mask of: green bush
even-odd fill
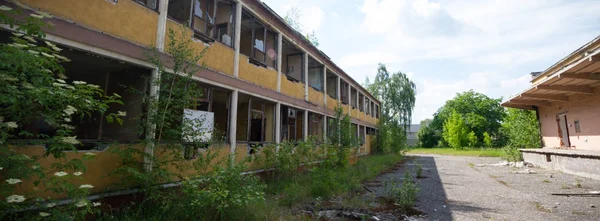
[[[475,136],[475,132],[471,131],[468,135],[467,139],[468,143],[468,147],[473,148],[471,147],[476,147],[478,143],[478,139],[476,135]]]
[[[484,132],[483,137],[483,142],[485,147],[488,148],[492,147],[493,143],[492,139],[488,132]]]
[[[408,172],[405,172],[403,178],[401,185],[397,180],[393,180],[386,184],[386,189],[388,189],[388,193],[395,201],[399,206],[405,209],[409,208],[414,206],[416,202],[419,189]]]
[[[502,149],[505,155],[503,158],[508,161],[513,162],[523,161],[522,153],[518,150],[518,148],[511,146],[506,146],[502,148]]]
[[[444,130],[443,135],[444,140],[454,149],[461,149],[465,147],[467,143],[468,133],[468,129],[462,117],[458,112],[454,111],[453,112],[445,123],[443,127]]]

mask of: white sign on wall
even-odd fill
[[[192,128],[197,133],[193,133],[187,135],[183,138],[185,142],[207,142],[211,140],[212,134],[214,127],[214,112],[209,112],[190,109],[184,109],[184,120],[192,123]]]

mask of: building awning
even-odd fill
[[[600,60],[600,48],[594,48],[596,50],[586,51],[587,47],[582,47],[549,69],[555,71],[552,73],[544,73],[538,74],[541,79],[537,79],[533,86],[514,96],[502,103],[502,106],[507,107],[532,110],[535,107],[550,107],[552,103],[569,102],[572,95],[595,95],[600,94]],[[571,61],[569,64],[562,64],[566,61]],[[561,65],[565,65],[562,68],[554,66]]]

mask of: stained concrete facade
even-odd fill
[[[372,149],[371,144],[375,134],[366,134],[367,129],[375,131],[379,120],[380,102],[332,61],[325,53],[314,46],[301,34],[290,27],[263,2],[256,0],[193,0],[170,1],[163,0],[135,1],[56,0],[50,1],[24,0],[10,1],[0,0],[0,4],[24,11],[25,15],[37,13],[48,15],[43,21],[53,24],[52,28],[46,30],[47,40],[83,59],[81,65],[92,64],[97,60],[104,60],[111,65],[96,65],[98,74],[79,72],[69,80],[80,80],[84,78],[98,78],[98,82],[114,82],[106,77],[111,73],[129,73],[150,78],[155,79],[158,73],[153,64],[148,61],[147,55],[155,48],[161,59],[169,60],[168,49],[171,41],[169,36],[173,33],[176,39],[189,41],[195,52],[205,51],[205,55],[197,64],[202,67],[192,76],[206,91],[206,97],[198,98],[197,108],[215,115],[215,127],[225,134],[227,143],[218,148],[218,158],[224,158],[233,153],[238,161],[251,154],[249,146],[276,143],[292,139],[299,140],[307,139],[309,135],[326,137],[325,119],[335,116],[334,108],[340,107],[350,116],[353,124],[366,128],[362,131],[365,142],[361,146],[361,154],[366,154]],[[114,166],[117,158],[106,149],[113,148],[109,145],[67,153],[70,158],[92,151],[97,157],[93,164]],[[368,102],[369,112],[353,109],[340,101],[340,81],[342,81],[363,99],[354,102]],[[96,187],[92,192],[98,192],[117,182],[117,178],[107,178],[111,168],[99,170],[92,169],[83,176],[84,180],[93,180]],[[18,150],[25,154],[39,154],[44,152],[44,146],[32,146]],[[95,133],[87,142],[93,143],[101,141],[109,135]],[[202,13],[196,12],[195,2],[210,4],[208,8],[203,6]],[[130,114],[123,120],[132,122],[134,110],[126,109]],[[9,37],[12,30],[2,27],[1,34]],[[150,86],[145,91],[150,94],[157,93],[158,89]],[[54,162],[49,158],[41,163],[47,167]],[[165,72],[172,72],[173,66],[167,62]],[[140,146],[146,153],[154,154],[152,149]],[[126,102],[135,101],[138,97],[124,97]],[[23,183],[23,189],[31,188],[31,183]],[[127,141],[123,139],[112,139],[117,143]],[[104,126],[99,126],[92,129],[102,131]],[[67,68],[67,74],[78,68]],[[311,78],[309,83],[309,68],[311,76],[322,76]],[[100,168],[90,164],[88,168]],[[106,85],[110,89],[116,85]]]

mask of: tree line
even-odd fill
[[[519,148],[529,148],[540,147],[540,134],[535,111],[509,108],[505,108],[500,105],[502,98],[495,99],[489,97],[484,94],[471,90],[457,94],[453,99],[449,100],[434,114],[433,119],[426,119],[421,122],[421,127],[417,134],[419,147],[434,147],[438,146],[451,147],[456,149],[482,147],[509,147],[514,149]]]

